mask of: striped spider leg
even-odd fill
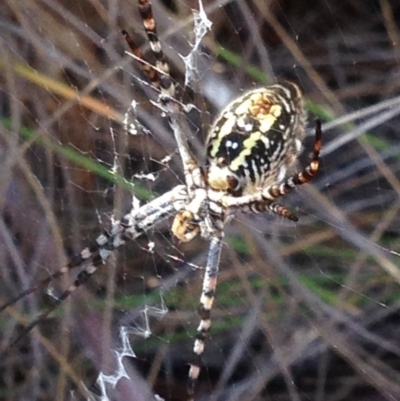
[[[154,66],[147,63],[144,59],[141,51],[135,45],[127,30],[121,30],[135,58],[139,63],[153,86],[159,93],[158,100],[161,108],[167,116],[174,135],[175,139],[182,162],[187,187],[189,195],[193,190],[194,186],[202,186],[201,170],[191,152],[183,129],[185,122],[182,117],[182,108],[178,98],[176,98],[176,87],[170,75],[170,69],[169,64],[165,58],[157,33],[156,24],[152,11],[151,3],[147,0],[138,0],[138,6],[150,47],[156,61]]]
[[[124,244],[126,240],[132,240],[137,238],[141,235],[181,209],[182,205],[186,198],[186,193],[185,186],[179,185],[170,191],[139,208],[133,208],[120,220],[115,221],[109,231],[104,231],[95,241],[92,245],[82,250],[79,254],[72,258],[68,264],[8,301],[0,307],[0,313],[8,307],[26,296],[48,285],[52,280],[68,273],[71,270],[83,266],[83,270],[79,273],[73,283],[58,297],[53,305],[47,309],[28,325],[24,328],[17,338],[3,350],[0,356],[2,356],[6,353],[36,326],[45,319],[67,298],[79,287],[83,284],[95,273],[98,268],[106,262],[112,252],[119,247]]]

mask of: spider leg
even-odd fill
[[[177,143],[179,153],[181,157],[186,181],[189,194],[193,191],[195,187],[203,186],[203,181],[201,175],[201,171],[195,159],[192,155],[184,132],[190,132],[182,113],[183,109],[179,101],[175,100],[176,94],[176,88],[171,78],[169,65],[165,57],[157,34],[156,25],[152,11],[150,0],[138,0],[139,10],[142,17],[144,27],[149,40],[150,46],[156,60],[156,67],[160,72],[161,81],[160,86],[161,91],[159,100],[167,115]]]
[[[105,263],[113,250],[124,244],[125,239],[132,240],[138,237],[149,229],[155,226],[161,221],[182,208],[182,204],[186,198],[186,190],[184,186],[180,185],[167,193],[139,208],[133,208],[119,221],[114,222],[110,231],[102,234],[97,238],[95,244],[90,247],[83,250],[76,257],[71,259],[70,263],[43,280],[24,291],[16,297],[7,302],[0,307],[0,312],[29,294],[46,285],[52,280],[65,274],[73,268],[78,267],[88,261],[90,262],[77,276],[73,283],[66,289],[50,308],[47,309],[28,325],[23,330],[21,334],[5,349],[0,352],[0,359],[16,344],[37,325],[46,318],[67,298],[79,287],[83,284],[95,273],[99,266]]]
[[[160,102],[162,103],[175,96],[175,86],[171,78],[169,65],[164,55],[160,41],[159,41],[155,22],[152,11],[151,3],[147,0],[138,0],[138,6],[139,10],[150,46],[156,60],[156,65],[154,66],[146,62],[140,49],[135,44],[131,37],[126,30],[122,30],[122,33],[129,47],[144,71],[155,88],[160,90]]]
[[[211,240],[208,254],[207,263],[204,275],[202,290],[198,312],[201,320],[198,328],[193,350],[193,359],[190,365],[188,376],[187,390],[188,392],[188,401],[194,401],[194,389],[200,373],[201,357],[204,351],[205,341],[209,335],[211,325],[211,321],[210,317],[211,311],[215,297],[215,293],[217,285],[217,279],[219,268],[223,235],[222,230],[219,235],[215,235]]]
[[[281,204],[273,202],[267,201],[257,201],[241,207],[240,206],[240,210],[246,212],[259,213],[263,213],[267,210],[277,215],[296,222],[298,221],[298,217],[294,214],[285,206]]]
[[[48,285],[52,281],[57,278],[67,273],[74,268],[80,266],[87,260],[91,259],[98,250],[99,246],[97,243],[84,249],[77,255],[71,258],[70,262],[65,266],[32,286],[19,294],[5,303],[0,307],[0,313],[8,307],[15,303],[26,296]]]
[[[169,65],[165,58],[160,41],[159,41],[155,22],[152,11],[151,4],[148,0],[138,0],[138,6],[146,33],[148,37],[151,49],[156,59],[156,68],[161,72],[160,75],[161,80],[160,84],[161,92],[160,101],[163,102],[163,98],[168,99],[175,96],[175,86],[171,78]]]
[[[46,319],[55,309],[59,307],[64,300],[69,297],[72,293],[89,279],[92,274],[94,274],[98,267],[102,262],[101,258],[96,258],[89,266],[85,267],[83,271],[79,273],[73,284],[69,286],[69,288],[62,293],[60,297],[56,299],[54,305],[47,309],[23,329],[21,333],[9,344],[8,344],[6,348],[0,352],[0,359],[2,359],[10,350],[38,324]]]
[[[176,88],[170,74],[170,68],[163,52],[161,44],[159,40],[150,0],[138,0],[138,7],[149,42],[156,61],[155,67],[149,65],[143,61],[139,61],[155,87],[160,89],[159,101],[169,120],[170,125],[173,131],[183,165],[184,174],[189,194],[192,193],[195,187],[203,186],[202,173],[195,159],[192,155],[185,135],[183,133],[189,131],[187,124],[182,116],[182,106],[176,98]],[[128,33],[124,30],[122,32],[129,46],[137,57],[142,60],[141,52],[137,49]]]
[[[155,88],[160,90],[161,86],[161,79],[159,74],[155,68],[150,64],[146,62],[142,52],[135,44],[133,40],[129,34],[126,30],[122,30],[121,32],[125,39],[133,54],[140,65],[142,69],[149,79],[151,83]]]

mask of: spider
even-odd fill
[[[122,32],[130,48],[154,87],[158,92],[158,103],[167,117],[176,141],[182,163],[185,180],[185,185],[178,185],[168,192],[140,207],[133,207],[121,220],[113,222],[111,229],[100,234],[92,245],[84,249],[65,266],[21,293],[0,307],[0,312],[27,295],[48,284],[52,280],[65,274],[75,267],[84,266],[73,283],[64,291],[51,308],[46,310],[27,326],[9,347],[11,347],[43,320],[105,263],[112,252],[129,240],[133,240],[171,215],[175,215],[172,225],[172,233],[180,241],[189,242],[199,235],[210,241],[199,307],[200,322],[198,327],[188,374],[188,401],[194,400],[195,386],[200,372],[201,358],[211,326],[210,316],[215,297],[220,257],[225,226],[237,211],[260,213],[267,211],[296,222],[298,218],[277,200],[291,192],[297,186],[308,182],[318,173],[321,144],[321,123],[317,120],[312,160],[301,172],[287,176],[288,171],[294,165],[302,146],[302,141],[305,135],[306,115],[302,94],[296,83],[282,82],[272,85],[249,90],[226,106],[209,129],[206,144],[206,165],[201,167],[190,151],[184,132],[183,109],[177,98],[175,84],[170,75],[170,70],[159,41],[149,0],[138,0],[138,5],[150,46],[156,60],[155,67],[146,63],[127,32]]]

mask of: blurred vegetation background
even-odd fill
[[[211,335],[207,343],[197,400],[327,400],[400,400],[400,321],[399,218],[400,2],[385,0],[331,0],[310,2],[289,0],[206,0],[202,3],[212,26],[196,54],[191,87],[183,86],[188,66],[180,56],[189,54],[195,39],[192,9],[199,9],[198,1],[152,1],[159,34],[185,103],[194,105],[188,115],[190,130],[187,134],[197,157],[204,158],[202,146],[207,128],[220,109],[243,90],[282,78],[299,82],[307,98],[310,111],[309,133],[299,165],[304,165],[312,148],[315,116],[324,121],[322,170],[317,179],[283,200],[301,219],[295,224],[269,216],[238,215],[227,229]],[[152,63],[135,0],[3,0],[0,4],[0,304],[67,263],[68,258],[93,241],[112,218],[120,218],[130,207],[133,189],[141,201],[160,194],[183,180],[174,140],[159,110],[150,102],[157,97],[137,65],[128,54],[120,29],[127,29]],[[119,250],[90,281],[0,360],[0,400],[83,400],[100,391],[96,379],[100,371],[111,376],[119,367],[114,349],[120,349],[119,328],[131,327],[130,341],[137,358],[124,358],[127,377],[108,390],[109,400],[148,400],[152,391],[167,400],[185,400],[188,365],[198,319],[196,313],[208,243],[200,239],[184,245],[172,238],[168,223]],[[0,316],[0,349],[5,349],[12,339],[68,286],[76,273],[72,273],[8,308]],[[125,132],[122,119],[132,100],[136,99],[143,135],[133,136]]]

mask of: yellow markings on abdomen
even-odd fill
[[[237,171],[240,167],[244,165],[246,157],[251,155],[253,149],[262,138],[272,127],[281,114],[282,110],[281,106],[277,105],[272,105],[269,113],[264,115],[258,115],[260,123],[259,130],[251,134],[243,143],[243,149],[238,156],[230,163],[229,168],[233,171]]]

